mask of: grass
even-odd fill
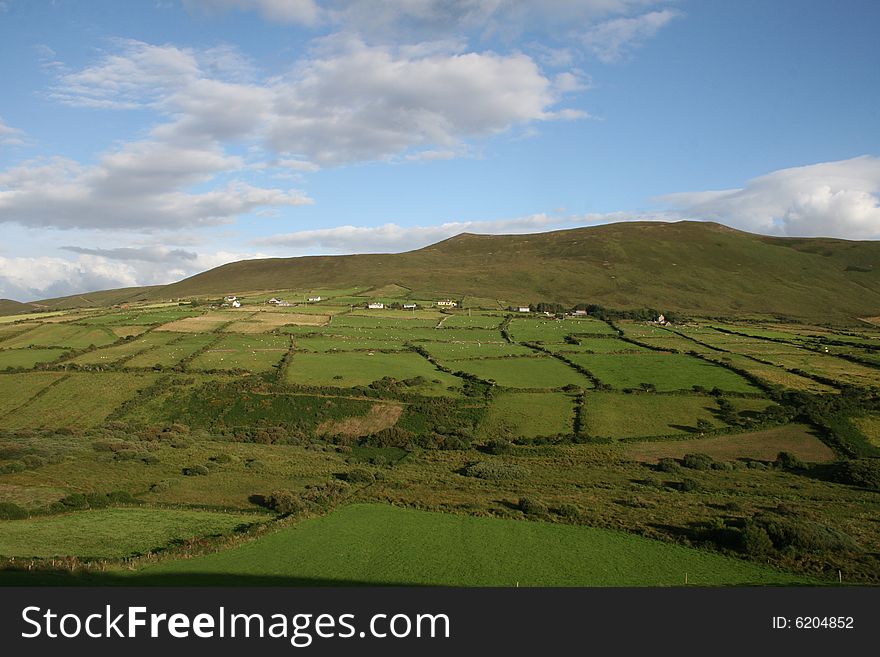
[[[400,380],[422,377],[428,381],[424,385],[419,387],[419,391],[431,394],[444,394],[447,387],[459,388],[462,380],[438,370],[428,361],[421,356],[411,352],[403,352],[394,354],[354,352],[335,354],[300,353],[295,353],[286,372],[287,383],[309,385],[347,387],[366,385],[386,376],[390,376]]]
[[[20,349],[0,350],[0,369],[13,368],[24,368],[29,369],[34,367],[38,363],[50,363],[56,360],[65,354],[67,350],[63,348],[28,348]]]
[[[0,374],[0,417],[4,416],[27,402],[50,385],[60,379],[64,378],[65,374],[58,372],[35,372],[33,373],[7,374]],[[7,427],[7,419],[3,418],[3,428]]]
[[[592,387],[590,380],[561,361],[546,356],[524,357],[455,361],[445,363],[452,369],[467,372],[485,380],[495,381],[499,385],[512,388],[533,389],[556,389],[570,384],[586,388]]]
[[[423,342],[418,344],[436,359],[453,361],[486,358],[493,358],[511,356],[530,356],[536,353],[532,350],[523,346],[504,342],[499,340],[495,342]],[[457,367],[450,363],[451,368]]]
[[[191,370],[234,370],[241,369],[253,372],[262,372],[269,371],[280,362],[289,349],[290,342],[288,336],[266,335],[225,335],[206,351],[195,357],[189,364]]]
[[[560,353],[564,354],[573,353],[598,353],[602,354],[613,353],[639,353],[648,351],[645,347],[641,347],[632,343],[612,337],[604,338],[585,338],[579,337],[577,340],[578,344],[564,344],[552,345],[551,350],[555,353]]]
[[[880,447],[880,414],[871,414],[853,420],[854,424],[861,430],[871,444]]]
[[[164,331],[191,333],[195,333],[210,332],[216,330],[230,322],[238,320],[244,320],[248,315],[248,313],[238,313],[214,311],[209,311],[208,313],[176,320],[159,326],[157,330]]]
[[[810,582],[807,578],[787,574],[765,566],[604,529],[441,514],[374,504],[348,506],[322,518],[311,519],[224,552],[145,568],[131,579],[136,584],[139,575],[166,576],[169,582],[185,583],[188,576],[206,576],[221,584],[225,577],[261,577],[287,584],[384,584],[465,586],[676,586],[688,581],[693,585],[793,584]]]
[[[17,558],[74,556],[84,558],[116,558],[132,556],[160,549],[172,543],[203,536],[231,533],[237,526],[258,522],[260,517],[252,515],[174,509],[136,508],[114,508],[70,513],[58,516],[32,518],[28,520],[0,521],[0,555]]]
[[[74,427],[85,428],[101,425],[114,410],[123,403],[133,398],[156,381],[158,375],[121,373],[73,373],[14,412],[3,417],[3,425],[6,429],[44,427]]]
[[[478,428],[478,434],[482,439],[501,438],[531,438],[539,436],[568,435],[573,432],[573,413],[574,401],[572,396],[562,393],[504,393],[495,396]]]
[[[531,319],[519,318],[511,321],[509,329],[512,338],[517,341],[526,341],[548,343],[555,343],[562,342],[565,336],[575,334],[604,334],[613,335],[617,333],[605,323],[592,318],[578,319],[568,318],[562,321],[553,319]]]
[[[718,410],[715,401],[709,397],[674,395],[608,393],[588,393],[583,407],[584,433],[594,436],[617,439],[695,433],[697,420],[706,420],[716,427],[723,426],[712,411]]]
[[[208,346],[219,338],[214,334],[179,334],[167,333],[173,338],[170,342],[142,351],[126,362],[126,367],[135,368],[151,368],[156,366],[168,368],[173,367],[190,356]]]
[[[752,384],[734,372],[687,355],[651,352],[638,354],[572,354],[568,356],[571,361],[586,368],[603,382],[617,389],[638,388],[644,383],[652,384],[660,391],[687,390],[697,385],[710,389],[717,387],[723,390],[735,392],[760,392]]]
[[[103,327],[92,327],[69,324],[44,324],[22,334],[2,341],[3,348],[19,348],[35,346],[56,347],[66,347],[76,349],[86,348],[92,345],[103,346],[115,342],[118,338],[112,331]]]
[[[102,348],[82,354],[68,361],[78,365],[93,365],[112,364],[154,348],[164,346],[181,336],[177,334],[153,331],[127,340],[120,344]]]
[[[407,349],[403,341],[374,339],[349,336],[325,335],[297,337],[294,340],[294,346],[297,351],[319,352],[324,353],[334,351],[344,351],[381,350],[398,351]]]
[[[795,424],[766,430],[729,435],[668,442],[657,442],[629,443],[623,447],[624,457],[639,461],[652,462],[664,457],[680,458],[689,453],[704,453],[718,460],[747,459],[774,461],[779,452],[785,451],[793,454],[805,462],[825,462],[834,460],[835,454],[806,425]]]

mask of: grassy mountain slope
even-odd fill
[[[22,313],[33,312],[35,309],[33,305],[9,299],[0,299],[0,316]]]
[[[856,242],[832,239],[774,238],[750,234],[707,222],[634,222],[527,235],[496,236],[465,234],[408,253],[253,260],[228,264],[151,292],[155,297],[170,297],[291,288],[343,287],[353,285],[378,286],[393,282],[413,290],[416,294],[489,297],[517,302],[556,301],[567,303],[591,302],[619,308],[647,307],[705,314],[781,314],[796,318],[839,321],[880,312],[880,242]]]
[[[675,223],[631,222],[526,235],[462,235],[407,253],[260,259],[231,263],[169,285],[96,292],[20,305],[48,310],[106,305],[124,302],[280,290],[400,285],[413,291],[413,298],[472,296],[521,303],[544,301],[596,303],[617,308],[653,307],[662,310],[707,315],[779,315],[813,321],[853,322],[855,317],[880,315],[880,242],[811,238],[778,238],[750,234],[708,222],[683,221]]]

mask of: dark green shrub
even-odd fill
[[[494,438],[487,442],[484,449],[487,453],[495,455],[506,454],[510,453],[513,448],[512,444],[507,440],[499,438]]]
[[[839,551],[848,551],[857,550],[858,546],[850,536],[834,528],[817,522],[795,517],[783,517],[767,515],[755,517],[755,521],[762,526],[777,549],[791,548],[796,551],[817,553]]]
[[[687,468],[697,470],[708,470],[712,468],[715,462],[710,456],[701,453],[685,454],[682,461],[682,465]]]
[[[487,461],[481,461],[466,467],[463,472],[465,476],[483,479],[502,480],[513,480],[526,478],[529,474],[528,470],[520,466],[501,462]]]
[[[0,464],[0,474],[10,474],[24,471],[27,469],[25,465],[22,461],[17,460],[15,461],[10,461],[6,463]]]
[[[546,505],[539,500],[531,497],[521,497],[518,502],[518,507],[524,514],[534,516],[543,516],[548,513],[548,509]]]
[[[754,522],[750,521],[745,523],[739,534],[738,547],[744,553],[754,556],[762,555],[772,551],[774,546],[773,542],[764,527]]]
[[[66,496],[57,503],[61,508],[61,510],[81,510],[89,508],[88,500],[84,494],[80,493],[74,493]]]
[[[7,520],[27,519],[29,515],[26,510],[13,503],[7,502],[0,502],[0,519]]]
[[[109,506],[109,500],[107,494],[93,493],[86,493],[85,497],[88,504],[89,508],[96,509],[105,508]]]
[[[107,494],[108,499],[111,504],[138,504],[142,502],[127,491],[117,490]]]
[[[229,454],[225,453],[221,453],[211,457],[209,461],[215,462],[219,464],[226,464],[231,463],[233,459]]]
[[[680,466],[678,462],[673,458],[669,457],[664,457],[659,459],[656,467],[659,471],[668,473],[672,472],[676,472],[680,470]]]
[[[776,467],[788,470],[801,470],[805,469],[805,465],[798,457],[791,453],[786,451],[783,451],[778,453],[775,463]]]
[[[691,492],[696,491],[700,489],[700,484],[695,479],[686,478],[679,483],[678,489],[683,492]]]
[[[267,500],[267,505],[272,509],[278,513],[286,515],[294,515],[304,513],[308,508],[306,503],[296,494],[288,490],[280,490],[272,493]]]
[[[187,476],[205,476],[209,474],[209,470],[206,466],[202,465],[192,465],[183,468],[182,473]]]
[[[582,512],[580,508],[574,504],[569,503],[565,503],[560,505],[557,511],[561,517],[574,521],[580,520],[582,516]]]
[[[840,462],[835,464],[833,477],[835,481],[846,484],[857,486],[874,490],[880,490],[880,460],[867,458]]]
[[[368,470],[361,468],[355,468],[342,475],[342,479],[347,482],[354,484],[371,484],[375,482],[375,477],[373,473]]]

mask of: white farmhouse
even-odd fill
[[[235,308],[239,308],[241,307],[241,303],[239,300],[235,299],[232,302],[232,307]]]
[[[446,299],[448,300],[441,300],[436,302],[435,305],[439,307],[455,307],[457,306],[457,302],[450,300]]]
[[[526,306],[521,306],[517,308],[517,311],[522,313],[526,313],[530,312],[530,308]]]
[[[409,309],[413,310],[417,308],[417,304],[413,303],[405,303],[403,306],[404,309]]]
[[[367,305],[368,309],[384,309],[385,307],[384,303],[380,302],[372,302]]]
[[[321,296],[312,296],[314,297],[309,297],[308,300],[310,302],[319,302],[323,299],[322,298]]]

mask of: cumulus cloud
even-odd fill
[[[791,236],[823,236],[853,239],[880,239],[880,158],[869,156],[779,170],[750,180],[741,188],[717,191],[677,193],[659,197],[659,202],[669,205],[688,217],[715,221],[751,232]]]
[[[61,158],[28,161],[0,173],[0,222],[13,222],[24,226],[66,228],[123,228],[146,231],[164,227],[180,228],[228,223],[238,216],[264,206],[290,206],[312,203],[311,199],[299,192],[261,188],[236,181],[204,192],[188,192],[187,188],[197,183],[209,181],[216,174],[239,166],[239,160],[224,155],[218,148],[189,149],[156,142],[137,142],[105,155],[96,166],[84,166],[72,160]]]
[[[171,143],[227,142],[237,140],[257,140],[274,153],[323,166],[392,157],[414,149],[437,150],[463,150],[464,141],[499,133],[533,122],[585,117],[583,112],[558,107],[566,94],[585,89],[578,71],[563,72],[549,79],[534,60],[523,53],[457,52],[455,42],[441,42],[412,47],[370,46],[357,37],[339,35],[322,39],[310,54],[296,63],[289,72],[261,82],[233,80],[222,71],[243,69],[246,65],[228,64],[214,78],[206,62],[217,62],[218,56],[171,46],[155,46],[134,41],[121,42],[122,50],[87,68],[61,76],[52,94],[66,104],[118,109],[151,107],[169,119],[152,130],[153,137]],[[236,59],[227,52],[224,59]]]
[[[24,133],[20,130],[12,127],[5,123],[1,116],[0,119],[0,145],[20,145],[24,143]]]
[[[605,63],[613,63],[619,61],[646,41],[656,35],[658,31],[681,14],[677,11],[672,9],[663,9],[642,14],[637,16],[616,18],[596,24],[588,29],[582,36],[582,42],[599,60]]]
[[[249,258],[266,257],[259,253],[217,252],[209,254],[193,254],[177,249],[169,249],[163,254],[158,250],[135,253],[138,249],[99,249],[68,247],[69,251],[80,252],[80,256],[74,260],[57,257],[0,257],[0,297],[28,301],[64,296],[98,290],[137,286],[166,284],[223,264]]]

